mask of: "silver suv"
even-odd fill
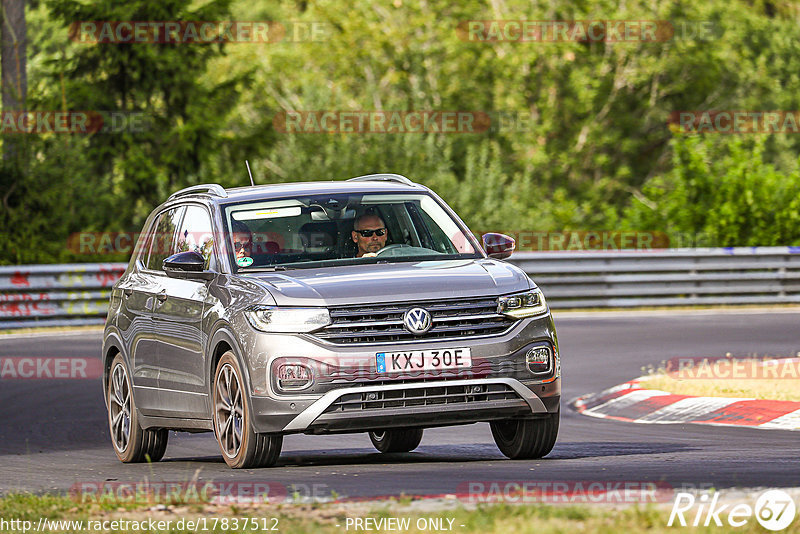
[[[113,446],[121,462],[158,461],[165,452],[169,429],[193,432],[214,431],[226,464],[234,468],[274,465],[280,454],[283,435],[368,432],[374,446],[384,453],[412,451],[420,442],[425,428],[489,421],[498,448],[509,458],[536,458],[549,454],[557,438],[560,407],[560,365],[556,330],[543,294],[521,269],[504,261],[514,249],[514,240],[501,234],[485,234],[480,244],[456,214],[434,192],[399,175],[379,174],[342,181],[297,183],[227,189],[214,185],[199,185],[176,192],[150,214],[125,273],[113,288],[103,341],[104,389]]]

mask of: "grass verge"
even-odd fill
[[[362,503],[223,505],[182,505],[139,507],[120,507],[77,502],[65,496],[13,494],[0,499],[0,519],[30,521],[34,530],[40,519],[82,521],[80,529],[75,523],[59,530],[48,528],[38,532],[140,532],[153,530],[130,527],[132,521],[170,521],[169,525],[161,524],[164,531],[176,532],[205,531],[196,524],[194,529],[187,528],[187,521],[205,519],[206,532],[262,532],[266,530],[297,534],[314,533],[329,534],[355,531],[384,532],[402,531],[412,533],[448,531],[467,534],[548,533],[574,532],[613,533],[623,532],[627,534],[673,532],[677,528],[667,526],[671,504],[659,506],[558,505],[532,504],[521,505],[503,504],[481,504],[465,507],[458,503],[427,508],[424,512],[409,510],[409,502],[402,500]],[[397,529],[397,523],[384,523],[382,527],[362,529],[354,528],[354,520],[369,518],[375,526],[382,519],[407,520],[407,528]],[[741,533],[764,532],[763,528],[752,517],[745,526],[735,529]],[[720,527],[712,526],[704,528],[678,527],[681,531],[702,532],[720,532]],[[106,529],[93,527],[113,520],[130,522],[115,529],[108,522]],[[800,534],[800,521],[796,521],[782,532]],[[21,529],[4,529],[0,527],[1,532],[19,532]],[[233,524],[235,519],[239,521],[238,528]]]
[[[655,375],[641,380],[642,388],[660,390],[679,395],[711,397],[750,398],[769,400],[792,401],[800,401],[800,380],[757,380],[703,379],[684,380],[676,379],[666,375]]]

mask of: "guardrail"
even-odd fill
[[[511,257],[543,290],[552,308],[584,308],[699,305],[800,303],[800,247],[753,247],[748,248],[690,249],[668,249],[643,251],[573,252],[518,253]]]
[[[572,252],[518,252],[510,260],[525,270],[544,291],[552,308],[585,308],[696,305],[800,303],[800,247],[754,247],[756,248],[680,249],[640,251]],[[102,324],[107,308],[110,288],[127,266],[122,263],[100,264],[39,265],[0,267],[0,330],[21,327]]]
[[[0,267],[0,330],[36,326],[54,326],[103,324],[108,305],[110,289],[126,268],[126,264],[120,263],[102,264],[77,264],[8,266]]]

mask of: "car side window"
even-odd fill
[[[163,260],[175,253],[175,241],[174,239],[176,228],[179,223],[184,207],[178,207],[168,210],[161,214],[158,222],[155,228],[155,232],[151,239],[151,245],[149,257],[147,263],[147,269],[157,271],[163,270]]]
[[[188,206],[180,228],[177,235],[177,243],[176,252],[194,251],[199,253],[206,259],[204,269],[217,270],[217,266],[214,251],[214,243],[211,219],[207,211],[203,208],[199,206]]]
[[[156,224],[152,224],[148,227],[146,227],[144,232],[140,235],[135,247],[133,257],[137,265],[141,267],[146,267],[149,255],[151,245],[152,237],[155,231],[154,228]]]

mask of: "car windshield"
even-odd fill
[[[239,271],[269,269],[313,267],[384,261],[409,261],[477,258],[482,256],[477,249],[477,244],[433,197],[424,193],[389,194],[362,193],[358,194],[338,194],[242,202],[223,206],[223,212],[233,263]]]

